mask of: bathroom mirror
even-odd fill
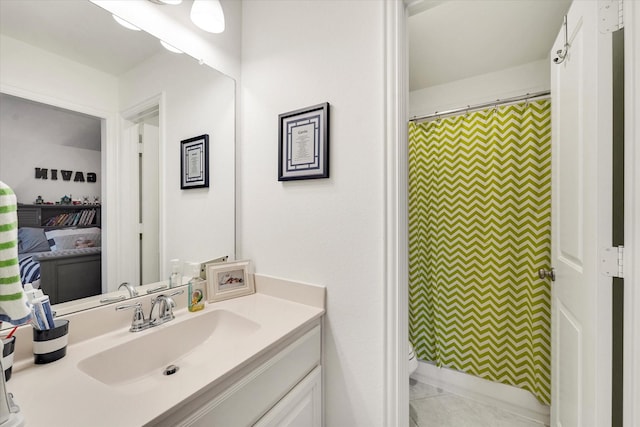
[[[99,172],[102,236],[102,291],[110,296],[128,294],[117,288],[123,282],[146,284],[168,279],[169,259],[198,262],[224,256],[235,257],[235,83],[233,79],[183,54],[172,53],[163,48],[157,39],[143,32],[124,29],[105,10],[87,1],[52,0],[48,1],[25,0],[13,2],[0,2],[1,56],[0,93],[97,118],[101,121],[101,146]],[[181,190],[181,141],[205,134],[209,136],[209,187]],[[154,159],[156,180],[150,190],[137,185],[140,174],[150,169],[139,157],[138,137],[155,133],[156,151]],[[55,308],[59,315],[99,305],[104,295],[64,303]],[[10,161],[33,174],[36,167],[56,168],[55,164],[37,163],[32,155],[19,158],[13,149]],[[145,233],[158,239],[151,247],[152,256],[145,258],[139,254],[144,250],[141,238]],[[0,159],[0,179],[12,186],[13,172]],[[151,211],[155,221],[150,230],[142,231],[140,216]],[[70,181],[68,187],[61,187],[59,197],[75,192]],[[18,190],[18,203],[33,204],[31,193],[22,201]],[[1,106],[3,115],[11,117],[12,113]],[[0,140],[0,157],[4,157],[1,145],[7,142]],[[74,167],[85,172],[83,163]],[[84,195],[82,190],[73,197]],[[24,179],[37,180],[32,176]]]

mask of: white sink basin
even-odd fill
[[[182,315],[193,316],[183,320],[176,319],[160,326],[154,327],[145,331],[131,334],[140,334],[137,338],[113,347],[81,360],[77,365],[80,370],[91,377],[107,385],[118,385],[134,381],[148,375],[160,375],[167,366],[178,362],[199,349],[207,351],[209,346],[213,350],[222,345],[227,346],[235,342],[239,342],[259,329],[258,323],[227,310],[222,309],[194,314],[188,313]]]

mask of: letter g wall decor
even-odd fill
[[[88,172],[84,173],[79,171],[60,170],[56,169],[51,169],[51,180],[58,180],[59,176],[58,172],[60,172],[60,175],[63,181],[71,181],[73,177],[73,182],[82,182],[97,183],[97,174],[93,172]],[[36,167],[35,170],[35,179],[42,179],[46,180],[49,179],[49,169]]]

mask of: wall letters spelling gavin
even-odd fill
[[[58,173],[59,171],[63,181],[69,181],[73,178],[74,182],[85,182],[93,183],[97,182],[97,174],[93,172],[87,172],[85,180],[85,173],[77,171],[62,170],[58,171],[57,169],[51,169],[51,180],[58,180]],[[48,174],[49,169],[45,168],[41,168],[35,167],[35,179],[49,179]]]

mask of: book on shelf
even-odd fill
[[[48,227],[67,226],[82,226],[91,225],[96,215],[96,209],[82,209],[74,212],[62,213],[54,216],[48,219],[43,225]]]
[[[81,213],[78,224],[81,225],[85,225],[85,220],[88,213],[88,210],[83,210]]]
[[[95,209],[91,209],[93,210],[90,210],[89,217],[88,216],[86,225],[89,225],[93,223],[93,220],[96,214],[96,213]]]

